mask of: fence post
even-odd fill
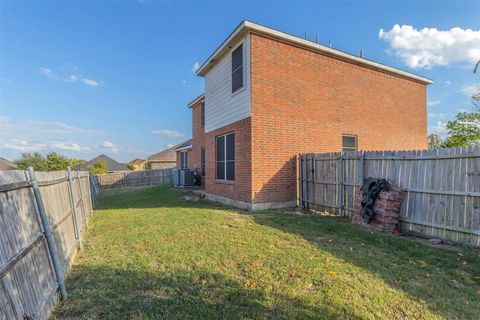
[[[84,196],[82,188],[82,183],[81,179],[80,172],[81,171],[77,170],[78,183],[82,207],[84,218],[85,225],[88,226],[87,212],[86,212],[84,200]]]
[[[303,207],[305,207],[305,202],[304,204],[305,198],[303,194],[304,190],[303,181],[304,177],[303,176],[303,154],[301,154],[299,158],[300,167],[299,170],[300,182],[299,180],[300,188],[300,205]]]
[[[83,250],[82,232],[76,209],[76,205],[73,191],[72,180],[72,172],[70,167],[68,165],[67,169],[68,175],[68,181],[70,197],[71,201],[72,211],[74,218],[74,225],[76,232],[76,236],[78,241],[79,249]]]
[[[303,154],[303,160],[302,173],[304,186],[303,193],[304,208],[307,209],[308,209],[308,184],[307,165],[307,154]]]
[[[93,212],[93,205],[94,197],[92,193],[92,178],[89,172],[88,173],[88,177],[87,175],[88,180],[88,184],[89,188],[88,189],[90,200],[90,214],[94,213]]]
[[[29,179],[33,190],[42,226],[44,235],[46,239],[49,252],[52,262],[56,278],[61,294],[63,300],[66,300],[68,297],[64,281],[64,271],[58,255],[57,250],[48,220],[43,201],[33,167],[29,166],[28,171]]]
[[[360,160],[360,183],[363,187],[364,173],[364,163],[365,151],[363,150],[361,151]]]
[[[339,159],[338,188],[339,188],[338,197],[339,197],[338,202],[338,208],[341,213],[343,213],[344,203],[343,194],[344,190],[343,186],[344,182],[343,162],[343,152],[340,152]]]

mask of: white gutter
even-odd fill
[[[206,96],[203,94],[199,96],[189,103],[187,106],[190,108],[192,107],[204,98]]]
[[[193,148],[192,147],[192,144],[189,145],[181,148],[175,149],[175,152],[183,151],[189,149]]]
[[[217,56],[222,54],[229,49],[229,45],[235,38],[240,36],[247,32],[256,33],[280,40],[307,49],[323,53],[327,55],[376,69],[390,73],[427,84],[433,84],[432,80],[412,73],[395,68],[366,59],[335,49],[295,36],[250,22],[250,21],[243,21],[201,66],[197,71],[197,75],[204,76],[208,70],[215,64]]]

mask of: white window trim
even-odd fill
[[[181,169],[187,169],[188,167],[188,151],[185,150],[180,152],[181,156]],[[182,159],[182,153],[183,155],[183,162]]]

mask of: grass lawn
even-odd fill
[[[193,201],[183,198],[187,194],[165,186],[147,188],[110,190],[102,194],[85,236],[85,250],[79,254],[66,282],[70,299],[60,304],[53,315],[53,319],[118,319],[296,319],[480,319],[480,255],[478,251],[454,250],[428,246],[413,239],[366,231],[341,218],[291,214],[278,211],[246,212],[221,206],[204,200]]]

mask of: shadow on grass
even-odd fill
[[[132,208],[145,209],[153,209],[162,207],[169,208],[184,208],[188,207],[197,208],[216,208],[229,209],[229,207],[203,199],[198,198],[190,191],[185,191],[176,188],[172,185],[167,185],[140,187],[130,187],[114,189],[110,189],[102,191],[95,205],[95,210],[128,209]],[[182,197],[189,197],[193,200],[186,200]]]
[[[302,237],[320,250],[361,268],[382,280],[392,288],[403,291],[410,297],[418,301],[425,301],[429,309],[448,319],[464,318],[476,319],[480,311],[480,257],[478,251],[468,250],[459,252],[426,246],[413,239],[368,231],[353,225],[340,218],[311,215],[302,216],[290,214],[279,211],[247,212],[230,208],[204,200],[187,201],[182,198],[189,194],[174,189],[170,185],[150,188],[109,190],[102,195],[98,203],[97,209],[156,208],[178,208],[225,209],[250,216],[257,224]],[[266,306],[263,301],[264,293],[258,289],[246,289],[240,284],[217,275],[199,271],[194,274],[184,270],[166,277],[160,277],[153,275],[144,275],[163,285],[170,286],[166,295],[172,298],[153,296],[147,289],[139,288],[127,291],[138,292],[138,297],[133,296],[137,304],[147,300],[144,314],[149,318],[157,309],[164,318],[179,314],[179,318],[192,317],[188,305],[193,306],[191,310],[198,314],[198,318],[227,318],[238,319],[243,317],[264,318],[281,317],[282,305],[295,304],[305,309],[305,314],[291,316],[302,318],[314,314],[326,314],[325,318],[343,316],[331,310],[343,310],[337,307],[330,310],[318,310],[286,297],[278,297],[279,306]],[[98,273],[98,282],[103,274],[107,279],[109,272],[120,272],[119,270],[85,270],[86,273]],[[137,316],[140,311],[127,303],[120,308],[122,314],[131,312]],[[121,277],[136,279],[132,283],[142,283],[143,274],[127,273]],[[217,299],[207,294],[206,290],[214,292]],[[202,277],[212,280],[206,286]]]
[[[256,223],[301,236],[320,249],[359,267],[380,278],[393,288],[401,290],[417,301],[425,301],[430,309],[448,319],[458,319],[460,314],[469,319],[476,319],[480,313],[480,251],[467,249],[462,252],[427,246],[412,238],[380,233],[366,230],[358,226],[350,224],[345,218],[329,217],[324,217],[317,215],[300,216],[276,211],[265,211],[252,214]]]
[[[270,319],[312,319],[355,318],[355,314],[349,314],[344,307],[328,310],[305,304],[300,300],[278,294],[274,299],[268,300],[263,289],[249,287],[234,280],[226,278],[222,275],[201,270],[192,271],[180,269],[161,275],[138,271],[135,272],[104,267],[91,267],[81,266],[69,276],[67,289],[70,293],[70,299],[59,304],[52,319],[75,319],[79,318],[110,319]]]

